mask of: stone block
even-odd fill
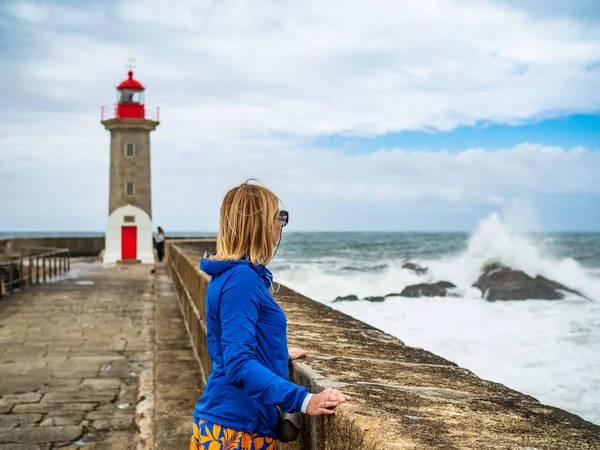
[[[99,391],[104,391],[108,389],[117,389],[120,387],[121,381],[115,378],[87,378],[82,381],[80,386],[82,391],[90,390]]]
[[[29,443],[27,444],[54,442],[68,442],[76,440],[82,435],[83,431],[82,427],[78,426],[62,426],[58,427],[22,427],[8,430],[0,429],[0,443]]]
[[[27,413],[23,414],[10,414],[0,415],[0,430],[3,429],[15,428],[21,426],[33,426],[31,425],[37,423],[41,420],[42,416],[41,414],[33,413]]]
[[[86,433],[77,443],[61,447],[61,450],[123,450],[133,448],[133,444],[135,437],[133,431],[115,431],[108,434],[105,432]],[[165,447],[165,449],[169,449],[177,450],[177,447]]]
[[[71,413],[63,415],[52,415],[51,417],[53,421],[56,426],[67,426],[71,425],[82,426],[83,418],[83,411],[78,413]]]
[[[60,413],[75,412],[85,412],[93,410],[98,405],[95,403],[37,403],[35,404],[31,404],[15,405],[13,409],[13,413],[42,413],[47,414],[51,413],[55,415]]]
[[[11,394],[5,395],[0,398],[0,403],[8,404],[25,403],[34,403],[38,402],[42,398],[42,394],[37,393],[33,393],[29,393],[15,394]]]
[[[51,417],[46,417],[40,422],[39,426],[41,427],[52,426],[56,425],[53,418]]]
[[[154,420],[155,424],[156,442],[159,446],[156,448],[167,448],[160,446],[160,441],[166,438],[172,438],[177,436],[184,437],[190,437],[193,425],[193,417],[191,420],[189,413],[183,414],[174,414],[168,413],[166,414],[157,416]]]
[[[8,379],[10,377],[15,377],[32,371],[36,369],[43,369],[45,365],[45,362],[25,362],[16,361],[12,362],[7,362],[0,364],[0,378],[4,379]]]
[[[108,420],[115,416],[117,410],[111,405],[111,409],[106,409],[93,411],[89,412],[85,415],[85,419],[90,421],[101,420]]]
[[[18,444],[0,444],[0,450],[49,450],[52,444],[48,443],[22,443]]]
[[[172,362],[192,362],[196,364],[194,356],[192,350],[158,350],[157,352],[156,359],[157,363]]]
[[[92,427],[98,430],[125,430],[134,428],[135,424],[133,415],[129,415],[125,416],[121,415],[122,416],[115,416],[110,419],[95,420],[92,424]]]
[[[98,403],[112,402],[116,396],[116,390],[99,393],[100,392],[68,392],[48,393],[44,395],[42,403],[85,403],[100,402]]]
[[[86,365],[79,366],[66,364],[59,366],[49,367],[50,376],[57,378],[67,378],[78,377],[85,378],[92,377],[96,376],[98,371],[98,367]]]
[[[14,405],[12,404],[4,404],[0,403],[0,414],[4,414],[9,413],[12,409]]]
[[[84,356],[80,355],[74,356],[70,356],[68,359],[68,363],[71,365],[82,365],[95,366],[98,368],[104,365],[113,361],[125,360],[125,357],[121,355],[109,354],[111,355],[90,355]]]

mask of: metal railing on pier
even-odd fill
[[[36,284],[44,283],[54,279],[70,270],[70,257],[68,248],[33,247],[25,246],[20,249],[20,257],[5,261],[0,261],[0,300],[4,295],[24,290],[27,287]]]

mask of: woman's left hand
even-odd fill
[[[307,356],[307,352],[305,350],[297,348],[289,348],[288,352],[289,354],[290,360],[293,360],[303,358]]]

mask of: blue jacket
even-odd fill
[[[239,431],[254,432],[261,436],[276,437],[278,411],[274,405],[278,405],[286,412],[300,411],[302,404],[308,393],[306,389],[289,381],[288,369],[289,365],[286,330],[286,316],[269,291],[273,276],[266,267],[253,265],[248,260],[224,261],[201,259],[200,269],[212,277],[207,289],[206,304],[207,346],[212,362],[212,372],[208,379],[203,396],[199,400],[194,412],[194,418],[203,419]]]

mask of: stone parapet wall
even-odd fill
[[[401,340],[283,286],[275,297],[287,315],[289,345],[305,348],[309,353],[309,358],[292,364],[291,375],[295,382],[307,386],[313,393],[333,386],[352,396],[354,400],[341,406],[334,417],[306,417],[301,438],[298,442],[279,446],[284,449],[510,449],[600,449],[600,427],[560,409],[541,404],[535,399],[499,384],[481,379],[468,370],[423,349],[407,346]],[[210,361],[205,344],[204,299],[209,278],[199,270],[199,259],[205,251],[214,250],[214,240],[167,242],[168,264],[193,343],[205,377],[210,373]]]
[[[209,277],[199,269],[199,259],[207,251],[213,251],[216,246],[214,240],[183,240],[167,240],[165,249],[167,263],[189,334],[205,380],[205,382],[211,370],[211,363],[206,346],[205,298]]]
[[[44,238],[18,238],[0,239],[0,255],[19,255],[21,248],[26,247],[68,248],[71,257],[88,256],[98,256],[105,247],[105,241],[104,237],[46,237]]]

